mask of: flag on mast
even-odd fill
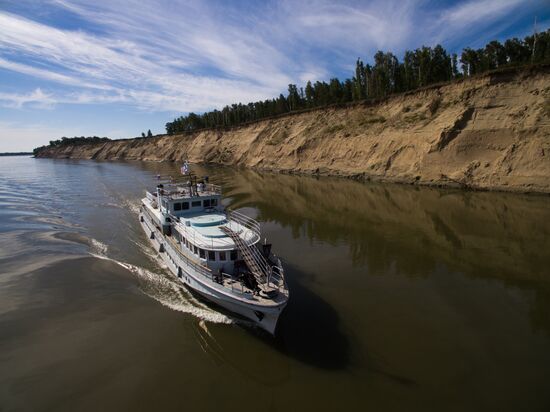
[[[181,167],[181,173],[184,175],[188,174],[189,169],[189,165],[188,161],[185,161]]]

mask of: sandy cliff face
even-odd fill
[[[344,108],[330,108],[264,121],[229,131],[207,131],[188,136],[175,136],[110,142],[105,144],[67,147],[47,150],[41,153],[41,157],[101,159],[132,159],[159,161],[188,159],[192,162],[207,162],[293,172],[353,176],[379,180],[424,184],[459,185],[487,189],[542,192],[550,193],[550,67],[531,72],[495,74],[393,97],[375,106],[356,105]]]

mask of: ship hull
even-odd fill
[[[203,275],[197,273],[181,259],[159,229],[149,220],[145,214],[140,213],[140,224],[161,259],[180,282],[210,302],[221,307],[226,310],[249,320],[262,329],[274,335],[279,317],[286,306],[287,300],[276,305],[263,305],[255,302],[252,295],[235,290],[220,287],[214,282]]]

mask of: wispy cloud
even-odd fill
[[[50,107],[55,104],[119,104],[147,111],[202,111],[239,101],[245,102],[272,97],[284,91],[288,84],[328,78],[349,69],[355,58],[371,56],[376,49],[392,50],[398,53],[406,49],[462,37],[466,31],[470,35],[498,22],[508,21],[513,14],[536,4],[536,0],[473,0],[448,5],[421,0],[374,0],[369,2],[316,0],[242,3],[232,4],[221,1],[192,0],[183,2],[163,0],[153,1],[131,0],[47,0],[39,5],[30,1],[27,13],[21,12],[29,0],[21,0],[22,7],[12,12],[0,11],[0,77],[3,70],[22,74],[40,82],[40,88],[1,90],[1,104],[12,107]],[[78,21],[78,26],[64,23]]]
[[[286,13],[294,18],[294,25],[299,35],[310,43],[317,44],[323,47],[334,47],[346,50],[354,50],[363,52],[367,49],[378,48],[391,48],[400,47],[403,41],[413,28],[414,16],[414,9],[418,6],[418,2],[412,1],[379,1],[365,2],[361,4],[339,4],[334,2],[317,0],[302,3],[297,7],[292,3],[287,3]]]
[[[77,73],[72,76],[67,75],[55,72],[54,69],[45,69],[36,67],[7,60],[0,57],[0,68],[1,68],[32,76],[38,78],[54,82],[59,84],[89,88],[93,88],[107,90],[113,89],[111,86],[98,84],[94,84],[83,81],[79,78]]]
[[[442,24],[451,24],[462,27],[474,25],[484,21],[493,21],[499,19],[505,14],[515,8],[525,4],[525,0],[471,0],[459,4],[442,12],[441,20]]]
[[[140,21],[141,14],[134,16],[133,24],[127,21],[128,17],[120,18],[123,14],[108,10],[100,14],[78,8],[79,13],[87,19],[96,19],[106,26],[104,36],[93,35],[79,31],[62,30],[15,15],[0,12],[0,26],[4,28],[0,33],[0,67],[69,86],[100,90],[99,94],[89,90],[74,102],[94,102],[94,95],[99,103],[108,100],[130,103],[142,108],[157,110],[199,111],[238,100],[253,100],[271,96],[291,81],[280,65],[286,60],[269,46],[252,37],[247,39],[235,33],[228,42],[218,33],[213,32],[206,36],[199,33],[191,34],[187,31],[187,43],[181,39],[181,33],[166,32],[161,25],[168,23],[159,16]],[[217,75],[202,75],[187,68],[199,67],[207,72],[218,71]],[[39,62],[41,67],[34,67],[17,61],[13,58],[20,60]],[[71,101],[70,94],[59,100]],[[158,34],[153,36],[154,30],[158,30]]]
[[[39,87],[32,92],[24,94],[0,92],[0,106],[11,108],[21,108],[26,105],[29,105],[36,108],[52,108],[56,101],[51,94],[44,93]]]

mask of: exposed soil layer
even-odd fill
[[[70,146],[46,149],[37,157],[95,159],[121,159],[155,161],[181,161],[214,163],[288,172],[352,177],[395,182],[463,187],[492,190],[550,193],[550,67],[546,66],[533,70],[496,73],[391,97],[375,105],[360,104],[343,107],[321,109],[263,121],[225,131],[203,131],[192,134],[107,142],[103,144]]]

